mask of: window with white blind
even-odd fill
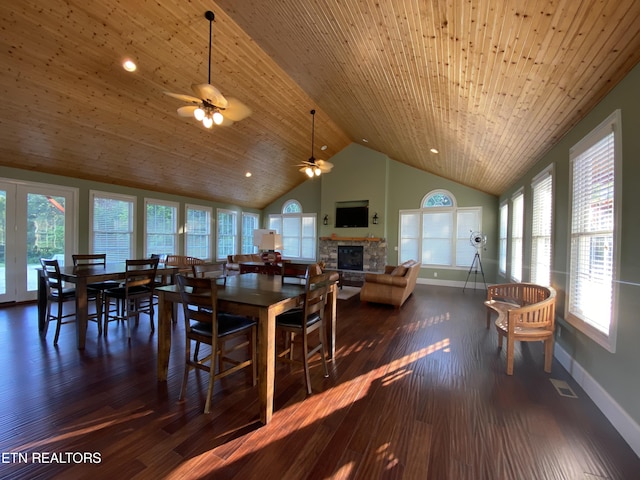
[[[90,191],[90,227],[89,250],[94,253],[106,253],[108,262],[122,262],[135,256],[135,234],[134,225],[136,202],[135,197],[95,191]]]
[[[470,236],[472,232],[481,230],[482,221],[481,216],[481,207],[472,207],[462,208],[457,206],[455,197],[449,192],[444,190],[434,190],[421,199],[421,209],[400,211],[399,248],[399,261],[415,260],[426,266],[435,266],[447,268],[468,267],[472,264],[476,250],[470,243]]]
[[[615,352],[617,327],[616,305],[619,264],[619,233],[621,154],[621,115],[618,109],[570,150],[570,195],[569,216],[570,234],[567,296],[565,317],[568,321],[611,352]]]
[[[212,247],[211,223],[212,209],[209,207],[186,204],[185,209],[185,253],[186,255],[208,260],[212,258],[211,245]]]
[[[217,209],[217,253],[216,255],[218,260],[226,260],[228,255],[232,255],[236,254],[238,233],[237,218],[237,212],[231,210],[221,209]]]
[[[506,276],[507,255],[508,231],[508,219],[509,207],[507,201],[500,206],[499,219],[499,268],[499,273]]]
[[[248,254],[257,253],[258,249],[253,243],[253,231],[259,228],[259,216],[258,214],[243,212],[242,215],[242,232],[241,253]]]
[[[178,237],[178,223],[177,218],[178,208],[178,204],[173,202],[167,202],[150,199],[145,199],[145,219],[144,223],[145,235],[145,255],[149,256],[153,254],[165,255],[177,253]]]
[[[281,251],[283,258],[295,260],[308,261],[315,261],[316,257],[317,243],[316,213],[308,214],[303,213],[300,203],[294,200],[289,200],[283,205],[282,214],[273,214],[269,215],[269,224],[268,228],[273,230],[282,235],[283,247]]]
[[[511,272],[510,276],[512,281],[517,282],[522,281],[522,267],[523,245],[523,227],[524,223],[523,219],[524,211],[524,195],[522,189],[512,196],[511,234]]]
[[[531,282],[536,284],[549,286],[550,282],[552,246],[553,195],[553,165],[551,165],[534,178],[532,182],[532,235],[531,268]]]

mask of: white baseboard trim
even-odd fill
[[[428,278],[423,278],[417,277],[417,284],[434,285],[452,287],[465,288],[465,282],[461,281],[443,280],[436,278],[432,279]],[[483,282],[475,282],[475,290],[485,290],[485,286]],[[467,290],[474,290],[474,281],[468,281],[466,287]]]
[[[601,385],[578,363],[557,343],[555,343],[554,356],[569,373],[572,377],[582,388],[629,445],[639,458],[640,456],[640,426],[617,403]]]

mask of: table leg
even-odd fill
[[[333,283],[329,289],[329,290],[325,312],[326,324],[328,346],[327,350],[329,359],[334,359],[335,355],[336,341],[336,331],[337,309],[337,297],[338,293],[337,291],[338,287],[336,283]]]
[[[157,377],[158,381],[167,381],[168,373],[168,368],[171,345],[171,321],[173,306],[173,302],[169,301],[164,291],[160,290],[155,290],[158,294],[158,328],[157,332],[158,338],[158,344],[157,353],[158,357],[157,370]]]
[[[38,328],[40,332],[44,332],[46,321],[47,299],[47,289],[45,277],[43,270],[38,269],[38,286],[37,295],[38,317]]]
[[[276,313],[273,308],[260,309],[258,328],[258,384],[260,404],[260,418],[262,423],[266,425],[271,419],[273,414],[274,396],[275,372],[275,323]]]
[[[76,324],[77,344],[77,348],[81,350],[85,349],[86,336],[88,320],[88,304],[87,283],[87,279],[82,276],[78,276],[76,284]]]

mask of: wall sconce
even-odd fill
[[[374,213],[374,215],[372,219],[372,223],[374,224],[378,224],[378,218],[379,218],[377,213],[378,212]]]
[[[328,214],[325,214],[324,218],[323,219],[323,225],[327,226],[329,221]]]

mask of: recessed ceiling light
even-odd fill
[[[128,59],[122,63],[124,69],[129,72],[134,72],[137,68],[137,66],[132,60]]]
[[[328,148],[327,145],[322,145],[321,148],[322,151],[326,150]]]
[[[435,154],[438,154],[439,152],[439,150],[435,148],[431,148],[430,151]]]
[[[245,178],[246,177],[248,178],[252,176],[252,173],[250,172],[246,172],[245,174]]]
[[[364,143],[368,143],[368,140],[365,138],[362,139],[362,140]]]

